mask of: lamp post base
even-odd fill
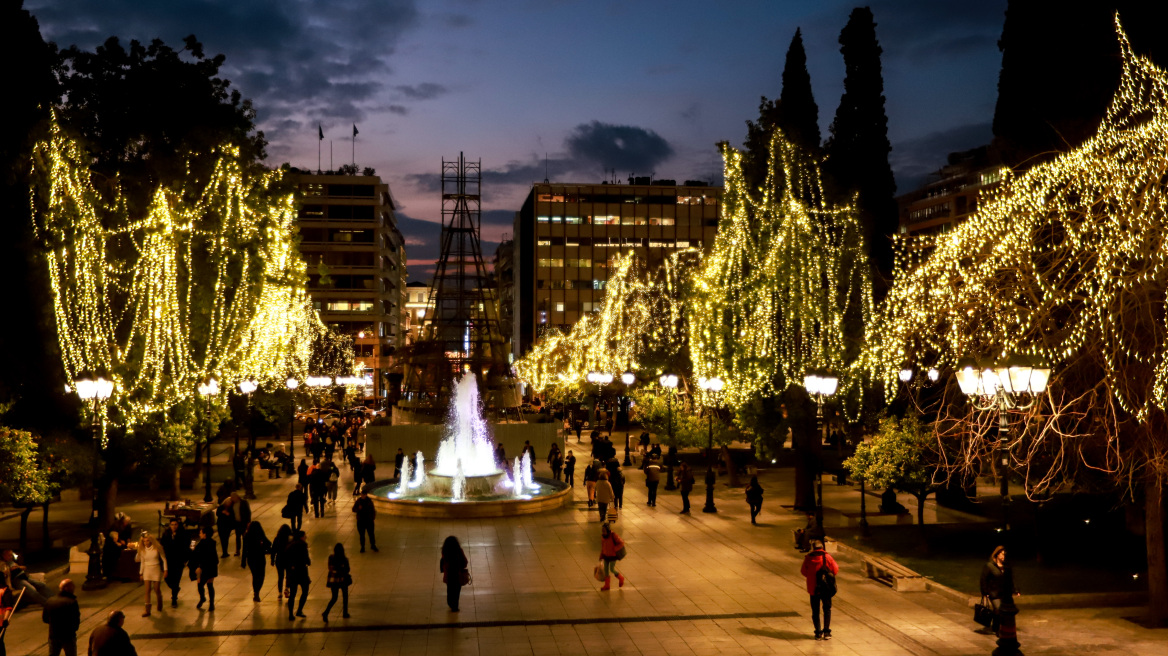
[[[707,484],[706,491],[706,502],[702,512],[705,513],[717,513],[718,511],[715,505],[713,494],[713,486]]]

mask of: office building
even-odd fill
[[[515,316],[512,352],[516,358],[521,357],[546,328],[554,326],[567,330],[583,315],[601,310],[612,257],[631,250],[651,269],[660,265],[669,254],[685,248],[710,248],[713,244],[719,217],[722,188],[691,180],[679,186],[674,181],[632,177],[629,184],[593,184],[535,183],[514,222],[514,298]]]
[[[301,239],[301,251],[308,264],[308,290],[323,322],[336,332],[353,336],[357,356],[366,380],[365,399],[383,402],[387,397],[393,352],[403,339],[402,316],[406,270],[404,240],[397,226],[394,205],[388,185],[375,175],[317,175],[297,173],[294,177],[301,196],[297,223]]]
[[[432,299],[430,298],[431,288],[429,284],[421,281],[411,281],[405,285],[406,295],[404,323],[405,344],[412,344],[423,337],[428,315],[431,308]]]
[[[949,231],[958,223],[977,211],[980,194],[996,187],[1007,170],[985,146],[972,150],[950,154],[946,165],[930,176],[930,180],[922,187],[897,197],[899,212],[899,233],[911,243],[913,238],[935,236]]]

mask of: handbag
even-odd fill
[[[468,569],[465,568],[461,570],[459,575],[460,579],[460,585],[465,586],[470,585],[472,579],[470,573]]]
[[[995,612],[991,606],[980,602],[974,605],[974,621],[982,626],[987,628],[991,626],[995,617]],[[983,597],[981,602],[989,602],[987,597]]]
[[[623,544],[615,553],[615,558],[618,560],[623,560],[627,554],[626,548]]]

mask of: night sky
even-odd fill
[[[825,138],[842,91],[843,63],[837,39],[855,3],[834,1],[616,2],[434,0],[422,3],[405,0],[167,0],[31,0],[25,5],[38,19],[45,39],[91,49],[112,35],[145,41],[158,37],[176,48],[193,32],[208,52],[227,55],[222,73],[257,106],[260,127],[269,139],[269,164],[317,168],[317,123],[325,130],[323,165],[328,168],[330,139],[335,166],[350,162],[352,124],[357,123],[356,164],[373,167],[391,185],[410,261],[411,279],[424,279],[437,253],[440,201],[437,183],[442,157],[481,159],[484,171],[484,249],[488,262],[532,183],[550,177],[553,181],[597,183],[613,168],[622,180],[630,174],[721,182],[721,165],[715,144],[723,139],[739,146],[745,137],[745,120],[756,118],[759,96],[778,97],[785,54],[796,27],[801,28]],[[914,187],[952,151],[988,143],[1001,58],[996,43],[1001,31],[1006,1],[889,0],[871,3],[881,47],[893,166],[900,192]]]

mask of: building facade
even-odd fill
[[[388,397],[388,377],[394,365],[392,355],[404,338],[403,319],[406,267],[404,240],[397,226],[394,203],[388,185],[375,175],[314,175],[301,173],[294,176],[301,198],[297,223],[301,240],[300,249],[308,265],[308,290],[323,322],[336,332],[352,336],[357,356],[366,380],[366,399],[381,402]]]
[[[996,188],[1007,169],[992,156],[986,146],[968,151],[950,154],[947,164],[931,176],[931,180],[921,187],[898,197],[899,221],[899,233],[911,242],[913,237],[926,237],[939,235],[949,231],[958,223],[977,211],[980,193]]]
[[[424,337],[424,330],[431,306],[431,288],[429,284],[421,281],[411,281],[405,285],[406,295],[404,321],[405,344],[411,344]]]
[[[514,332],[512,336],[512,354],[520,358],[547,328],[554,326],[566,330],[587,313],[601,310],[612,257],[631,250],[651,269],[660,265],[669,254],[687,248],[711,248],[716,234],[723,188],[692,180],[680,186],[669,180],[651,181],[647,178],[636,178],[628,184],[589,184],[535,183],[514,222]]]

